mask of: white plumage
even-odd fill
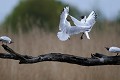
[[[69,14],[69,7],[65,7],[62,12],[60,16],[60,20],[59,27],[60,32],[57,33],[58,38],[62,41],[65,41],[70,38],[71,35],[78,34],[82,32],[84,32],[88,35],[85,31],[89,31],[91,27],[91,25],[87,25],[75,26],[71,26],[70,22],[66,20],[66,19]]]
[[[88,28],[89,26],[89,30],[84,31],[84,32],[88,39],[90,39],[88,32],[90,32],[92,28],[96,21],[96,16],[97,16],[95,12],[96,11],[92,11],[88,17],[87,19],[85,15],[83,19],[81,19],[81,21],[78,20],[72,16],[70,16],[73,22],[76,26],[81,27],[81,26],[85,28]],[[83,36],[83,35],[82,34],[82,36]]]
[[[11,39],[9,37],[5,36],[1,36],[0,39],[0,40],[2,43],[6,43],[6,45],[9,44],[13,43]]]
[[[105,47],[109,52],[113,53],[117,53],[117,56],[120,52],[120,48],[118,47],[109,47],[111,48]]]

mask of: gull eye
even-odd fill
[[[85,16],[81,16],[81,19],[85,18],[83,17]]]

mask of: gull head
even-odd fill
[[[13,41],[9,41],[9,44],[15,43]]]
[[[71,19],[69,18],[65,19],[68,21],[71,21]]]
[[[82,16],[79,18],[84,19],[85,16]]]
[[[105,48],[109,51],[109,49],[110,48],[106,47]]]

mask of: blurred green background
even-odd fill
[[[36,26],[43,29],[47,31],[55,31],[58,27],[59,21],[59,17],[63,8],[64,7],[67,5],[59,1],[51,0],[20,0],[19,4],[14,8],[13,12],[9,15],[7,17],[3,23],[2,25],[6,26],[5,28],[9,29],[10,27],[13,33],[14,32],[18,32],[18,29],[21,28],[23,32],[24,30],[25,32],[32,29],[32,28]],[[79,13],[74,7],[70,7],[70,13],[76,15],[80,14]]]
[[[69,4],[63,3],[63,2],[59,0],[55,1],[57,0],[19,0],[19,2],[13,10],[5,19],[3,23],[1,23],[1,26],[5,28],[6,31],[11,30],[16,33],[20,29],[22,29],[23,32],[26,32],[32,29],[36,26],[40,28],[38,29],[44,29],[45,31],[49,31],[53,32],[57,30],[59,22],[59,17],[61,12],[63,8],[63,7],[68,6],[70,6],[70,14],[77,18],[78,19],[79,19],[81,15],[90,15],[88,14],[92,11],[84,11],[86,12],[78,10],[76,7],[72,6]],[[103,13],[99,8],[95,7],[94,9],[96,12],[98,16],[97,18],[97,22],[96,25],[100,25],[100,26],[96,28],[100,28],[101,25],[106,23],[114,23],[119,25],[120,21],[120,17],[119,16],[120,14],[118,14],[114,20],[110,21],[106,19]]]

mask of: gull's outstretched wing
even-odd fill
[[[65,24],[68,25],[70,24],[66,21],[66,19],[69,13],[69,7],[65,7],[62,12],[60,16],[60,17],[59,30],[63,30],[65,26]]]
[[[74,17],[70,15],[69,15],[71,18],[74,24],[79,27],[85,27],[86,25],[86,16],[84,16],[84,18],[79,21],[80,20],[78,20]],[[88,25],[87,24],[87,26],[88,26]]]
[[[76,26],[80,26],[81,24],[81,22],[75,18],[73,16],[69,15],[71,18],[73,22]]]
[[[96,16],[97,16],[95,12],[93,10],[88,17],[86,20],[86,16],[82,19],[80,20],[82,21],[77,20],[77,19],[70,15],[71,18],[74,24],[79,27],[80,26],[91,26],[91,27],[95,24],[96,20]]]
[[[95,24],[97,15],[96,14],[94,11],[92,11],[86,20],[86,25],[92,26],[91,27]]]

